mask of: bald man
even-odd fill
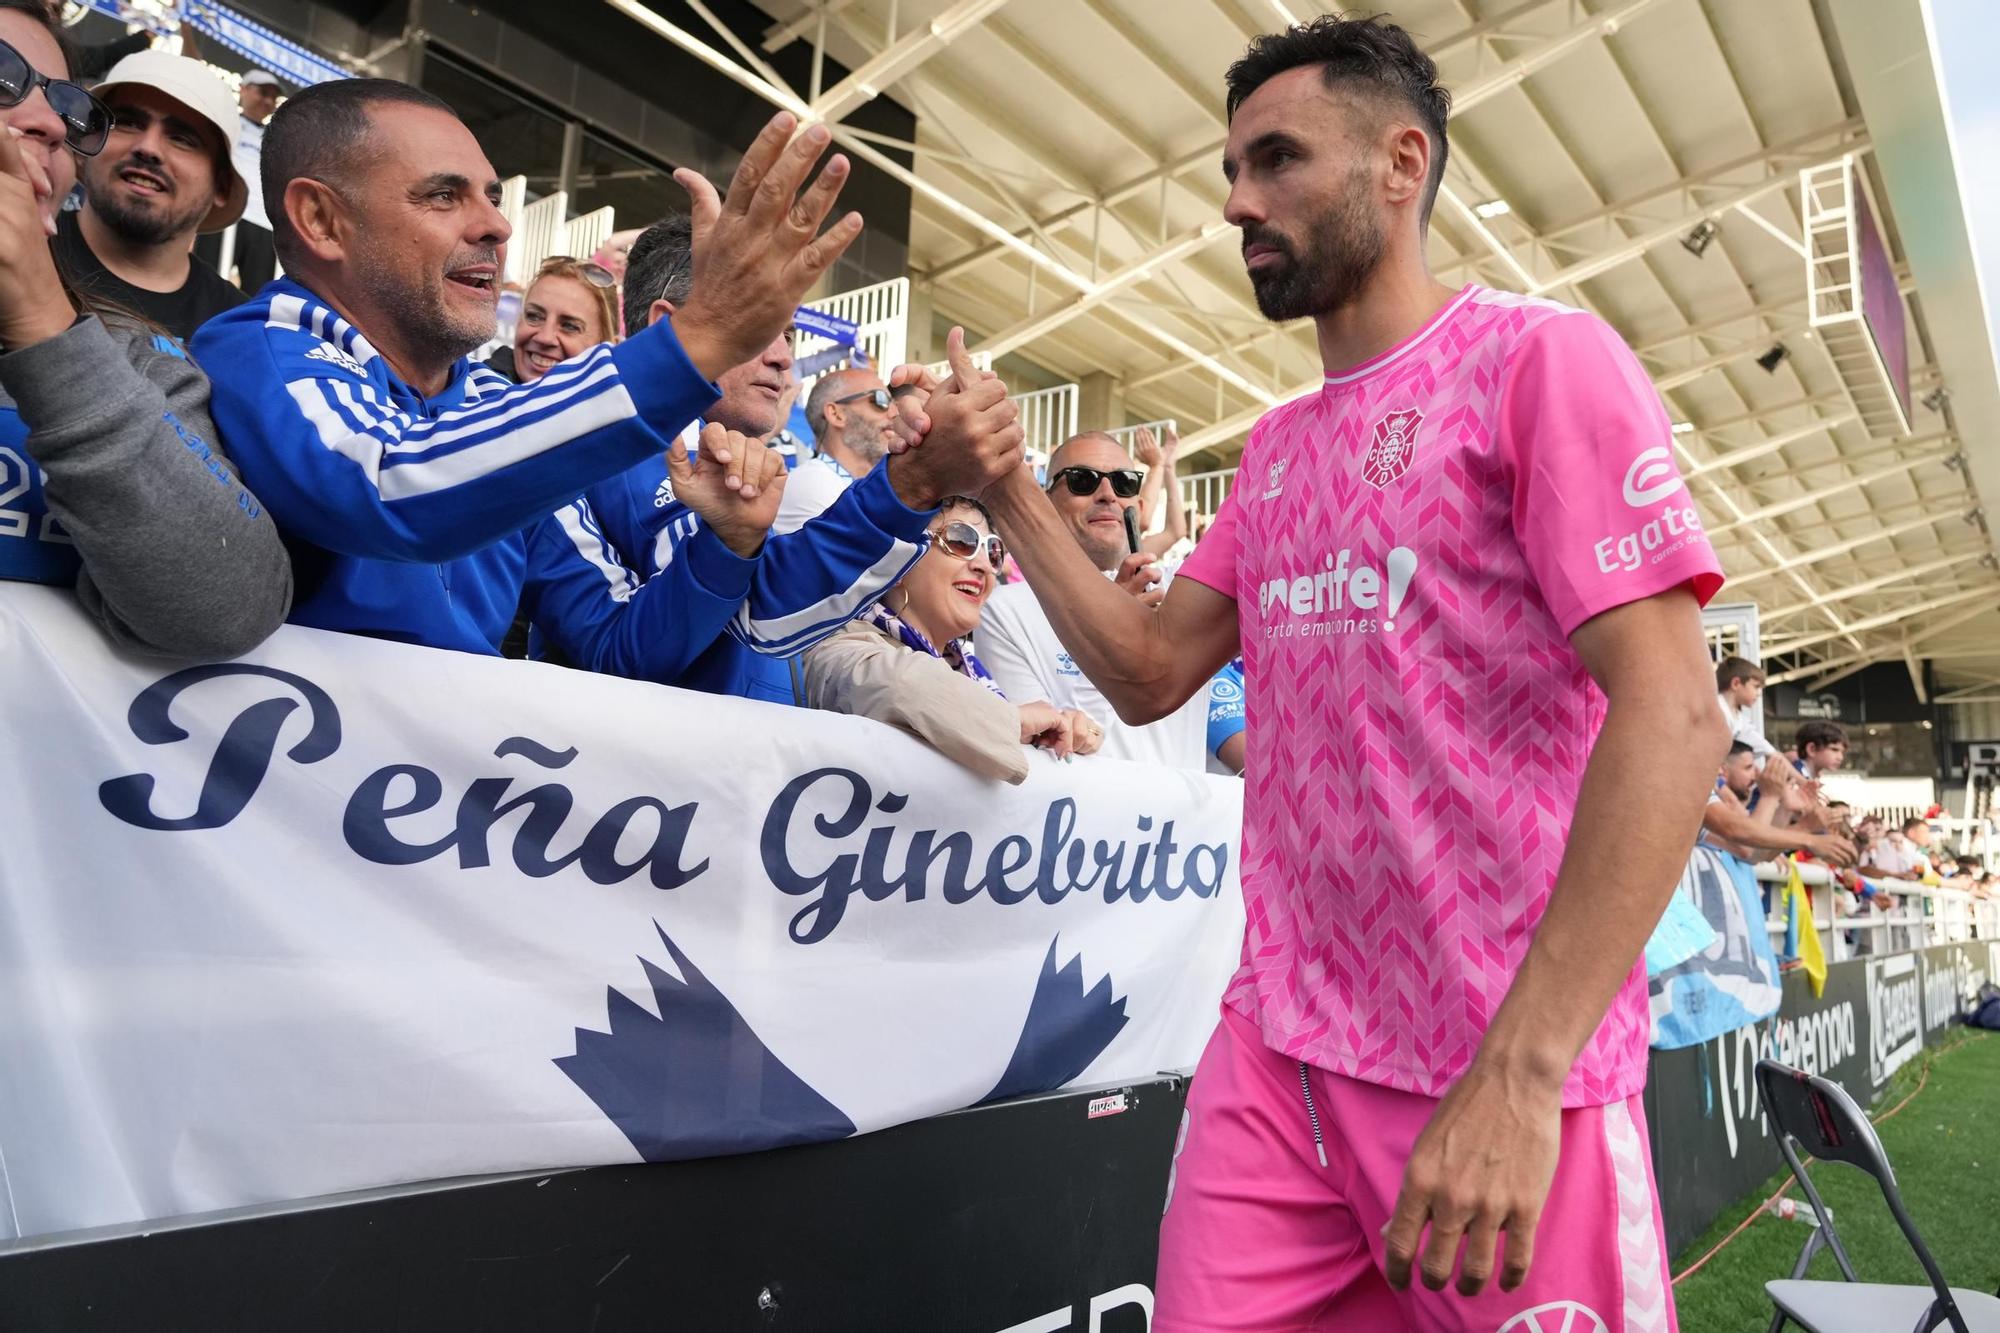
[[[1242,764],[1243,698],[1239,676],[1228,667],[1172,714],[1142,727],[1126,724],[1065,650],[1030,585],[1018,582],[996,589],[984,609],[974,638],[977,653],[1008,698],[1045,698],[1059,708],[1078,708],[1106,727],[1103,755],[1172,768],[1202,771],[1216,758],[1215,772],[1240,772]],[[1136,596],[1158,603],[1160,571],[1143,557],[1130,559],[1123,513],[1138,506],[1143,472],[1111,436],[1090,431],[1065,441],[1049,459],[1047,487],[1051,502],[1085,554],[1097,568]]]
[[[793,531],[829,508],[852,483],[869,474],[899,440],[894,424],[899,414],[889,389],[871,369],[851,368],[827,373],[815,381],[807,401],[807,417],[816,442],[816,455],[797,464],[788,482],[773,531],[780,534]]]

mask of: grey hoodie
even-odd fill
[[[46,504],[74,541],[83,566],[76,587],[82,605],[120,646],[145,654],[221,660],[249,651],[272,633],[288,613],[292,592],[291,564],[274,523],[236,477],[218,443],[208,409],[209,381],[191,361],[158,349],[150,330],[88,316],[57,337],[0,356],[0,407],[15,407],[28,430],[26,451],[44,472]]]

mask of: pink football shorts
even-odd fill
[[[1561,1156],[1523,1287],[1504,1293],[1494,1281],[1476,1298],[1425,1289],[1418,1280],[1399,1294],[1386,1285],[1382,1231],[1392,1214],[1408,1156],[1437,1101],[1307,1067],[1267,1049],[1254,1025],[1227,1006],[1194,1076],[1176,1150],[1161,1236],[1154,1333],[1368,1333],[1413,1330],[1434,1333],[1672,1333],[1677,1329],[1640,1097],[1562,1111]]]

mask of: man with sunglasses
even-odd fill
[[[797,656],[869,608],[919,558],[940,498],[981,488],[1019,460],[1006,452],[1005,439],[1020,436],[1009,405],[989,388],[976,406],[961,395],[941,395],[925,448],[901,455],[834,491],[826,506],[793,531],[779,530],[765,543],[743,608],[673,683],[687,688],[783,703],[803,702],[801,681],[794,669]],[[644,580],[658,577],[702,531],[707,520],[677,496],[664,464],[656,457],[590,489],[587,499],[611,548]],[[692,229],[686,215],[673,215],[642,233],[630,251],[624,295],[626,325],[632,332],[675,319],[689,300],[692,277]],[[794,378],[790,339],[781,334],[750,359],[716,377],[722,395],[702,412],[702,419],[755,438],[771,435]],[[785,498],[821,465],[808,459],[783,480]]]
[[[218,233],[242,216],[251,186],[239,172],[230,152],[236,116],[227,85],[200,61],[150,49],[123,58],[94,92],[110,112],[111,124],[105,147],[82,164],[83,207],[61,215],[55,250],[68,278],[84,294],[138,314],[186,342],[203,322],[244,302],[244,294],[190,251],[196,233]]]
[[[593,349],[528,384],[512,385],[466,358],[495,332],[506,223],[496,173],[468,129],[442,101],[407,84],[354,78],[305,88],[274,114],[263,144],[266,203],[286,276],[200,332],[194,352],[219,371],[213,417],[292,545],[301,575],[292,622],[492,656],[521,608],[578,665],[651,681],[675,679],[738,613],[756,571],[783,467],[762,445],[712,426],[692,449],[676,437],[719,394],[714,380],[782,331],[803,295],[860,231],[857,215],[819,231],[848,175],[839,155],[805,185],[830,136],[780,112],[745,152],[726,201],[696,172],[676,173],[695,200],[691,292],[678,320]],[[607,546],[581,493],[591,485],[665,453],[677,495],[709,519],[667,573],[642,585]]]
[[[827,372],[814,382],[805,410],[815,441],[815,457],[801,463],[790,480],[775,530],[780,533],[792,531],[828,508],[850,484],[870,474],[886,456],[901,449],[904,442],[897,425],[901,417],[890,390],[872,370],[860,366]]]
[[[1197,692],[1167,716],[1137,727],[1121,721],[1108,700],[1065,649],[1031,585],[1018,582],[995,589],[985,608],[975,636],[977,651],[1005,695],[1019,699],[1045,699],[1059,709],[1075,709],[1101,722],[1105,731],[1102,752],[1109,757],[1184,771],[1205,771],[1216,756],[1219,771],[1237,771],[1219,759],[1226,743],[1241,732],[1240,688],[1220,675],[1207,692]],[[1130,593],[1157,603],[1162,594],[1146,590],[1159,576],[1149,557],[1133,558],[1125,525],[1125,512],[1136,509],[1144,475],[1115,439],[1101,432],[1085,432],[1064,442],[1051,456],[1046,492],[1063,524],[1093,566]]]

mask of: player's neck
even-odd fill
[[[1435,280],[1421,262],[1408,263],[1391,254],[1384,259],[1356,299],[1316,319],[1317,338],[1325,374],[1337,375],[1362,364],[1392,348],[1418,332],[1457,294],[1457,290]]]

